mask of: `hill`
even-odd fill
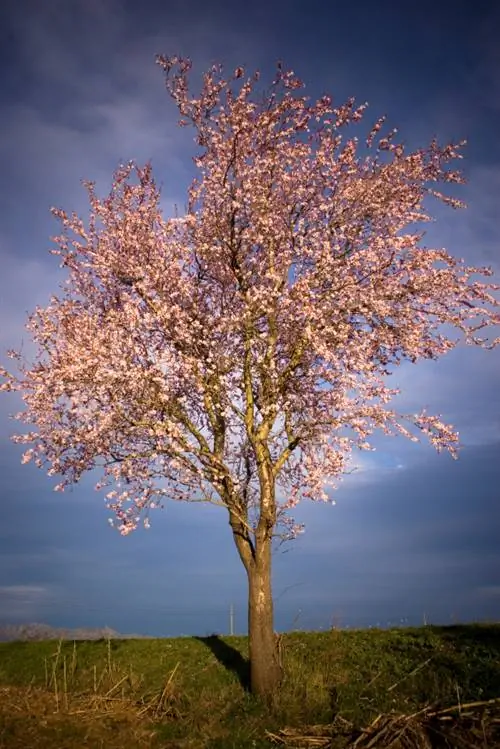
[[[66,628],[56,628],[44,623],[6,624],[0,624],[0,642],[23,641],[62,640],[87,640],[110,639],[140,639],[147,638],[147,636],[134,634],[121,634],[112,629],[107,627],[101,628],[78,628],[74,629]]]

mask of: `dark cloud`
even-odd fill
[[[325,619],[326,613],[342,610],[345,621],[355,623],[363,619],[383,620],[392,617],[383,611],[392,611],[394,617],[420,620],[423,612],[435,620],[447,620],[459,611],[465,618],[486,617],[498,602],[500,559],[498,532],[500,525],[500,442],[486,446],[465,448],[458,461],[420,451],[420,460],[408,468],[378,471],[376,467],[351,477],[337,493],[336,507],[306,506],[301,516],[307,521],[307,530],[291,554],[276,561],[282,575],[290,584],[304,578],[303,571],[307,569],[307,598],[303,586],[289,592],[288,608],[308,599],[309,608]],[[321,580],[322,586],[310,584],[314,580]]]
[[[230,70],[241,63],[270,77],[279,58],[305,80],[311,97],[329,90],[339,102],[351,95],[370,102],[369,120],[384,112],[411,148],[426,144],[434,134],[443,139],[470,139],[464,166],[469,182],[460,192],[470,208],[458,213],[435,205],[436,224],[429,225],[426,244],[446,247],[469,262],[500,267],[497,209],[500,180],[500,156],[496,125],[499,102],[498,10],[489,3],[460,1],[445,15],[429,0],[403,8],[394,2],[344,4],[342,8],[317,0],[300,7],[281,0],[239,7],[227,2],[128,3],[124,0],[46,0],[5,0],[0,11],[0,162],[0,258],[0,361],[6,347],[30,346],[22,327],[27,312],[46,301],[60,278],[56,261],[45,252],[57,227],[47,211],[53,205],[85,212],[86,200],[80,179],[95,179],[101,192],[109,188],[112,171],[122,159],[152,160],[167,213],[184,205],[186,189],[193,174],[193,132],[176,128],[177,114],[153,60],[156,53],[179,53],[194,58],[194,82],[211,62],[222,60]],[[461,348],[439,362],[404,366],[392,376],[403,392],[394,404],[404,412],[427,407],[458,427],[465,446],[458,462],[403,441],[376,437],[377,452],[354,456],[360,470],[346,480],[337,493],[337,507],[303,505],[296,515],[308,523],[305,536],[276,555],[277,627],[327,625],[334,615],[352,623],[364,624],[427,616],[440,619],[498,616],[500,582],[498,578],[500,403],[500,354]],[[222,509],[173,505],[154,515],[153,528],[123,539],[109,528],[102,495],[94,493],[92,476],[67,495],[52,494],[52,482],[31,466],[20,466],[21,449],[7,442],[14,425],[6,416],[20,407],[14,398],[0,400],[0,455],[2,523],[0,527],[0,616],[14,620],[42,619],[56,625],[112,626],[118,629],[156,633],[203,632],[227,628],[229,602],[235,603],[237,628],[245,629],[245,580]]]

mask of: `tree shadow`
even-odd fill
[[[205,637],[197,636],[193,638],[201,642],[208,647],[219,662],[229,671],[235,673],[245,691],[250,692],[250,665],[248,660],[244,658],[238,650],[225,642],[217,635],[212,635]]]

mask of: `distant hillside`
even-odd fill
[[[56,628],[43,623],[29,623],[25,624],[0,624],[0,641],[5,642],[19,640],[25,641],[61,639],[70,640],[85,640],[110,639],[116,638],[123,639],[139,638],[144,639],[149,636],[133,634],[121,634],[107,627],[103,628],[79,628],[75,629],[61,628]]]

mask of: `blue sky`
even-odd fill
[[[436,223],[427,228],[426,243],[444,247],[474,264],[490,264],[500,274],[500,233],[498,214],[500,187],[500,56],[497,41],[500,11],[487,2],[456,2],[450,17],[432,0],[407,5],[388,1],[347,3],[271,1],[245,4],[108,0],[4,0],[0,14],[0,256],[0,361],[5,364],[5,349],[29,343],[22,327],[28,311],[48,300],[60,277],[55,259],[46,252],[57,226],[48,212],[53,205],[85,213],[87,205],[80,179],[95,180],[101,193],[109,188],[112,172],[122,159],[152,160],[166,213],[183,204],[192,175],[193,132],[176,127],[177,114],[154,60],[155,53],[190,55],[199,74],[214,61],[257,68],[269,79],[279,58],[305,81],[311,96],[330,92],[338,103],[351,95],[370,104],[368,122],[384,113],[411,147],[426,145],[435,134],[440,140],[469,139],[464,167],[469,183],[457,192],[470,206],[459,213],[435,205]],[[277,630],[376,623],[500,619],[500,350],[457,349],[439,362],[402,366],[395,383],[403,389],[396,404],[404,411],[426,406],[459,428],[463,448],[458,461],[398,438],[376,438],[377,452],[354,456],[358,471],[347,477],[335,495],[336,506],[303,504],[296,515],[307,527],[302,538],[276,551],[274,577]],[[12,622],[44,621],[55,626],[109,626],[124,632],[169,635],[228,631],[230,603],[235,605],[236,631],[246,631],[246,579],[222,510],[209,506],[168,503],[165,510],[154,514],[152,527],[122,538],[109,527],[103,495],[94,491],[95,477],[87,477],[70,494],[53,493],[54,482],[34,467],[20,465],[21,449],[9,442],[16,425],[7,416],[19,408],[13,396],[0,398],[0,620]]]

